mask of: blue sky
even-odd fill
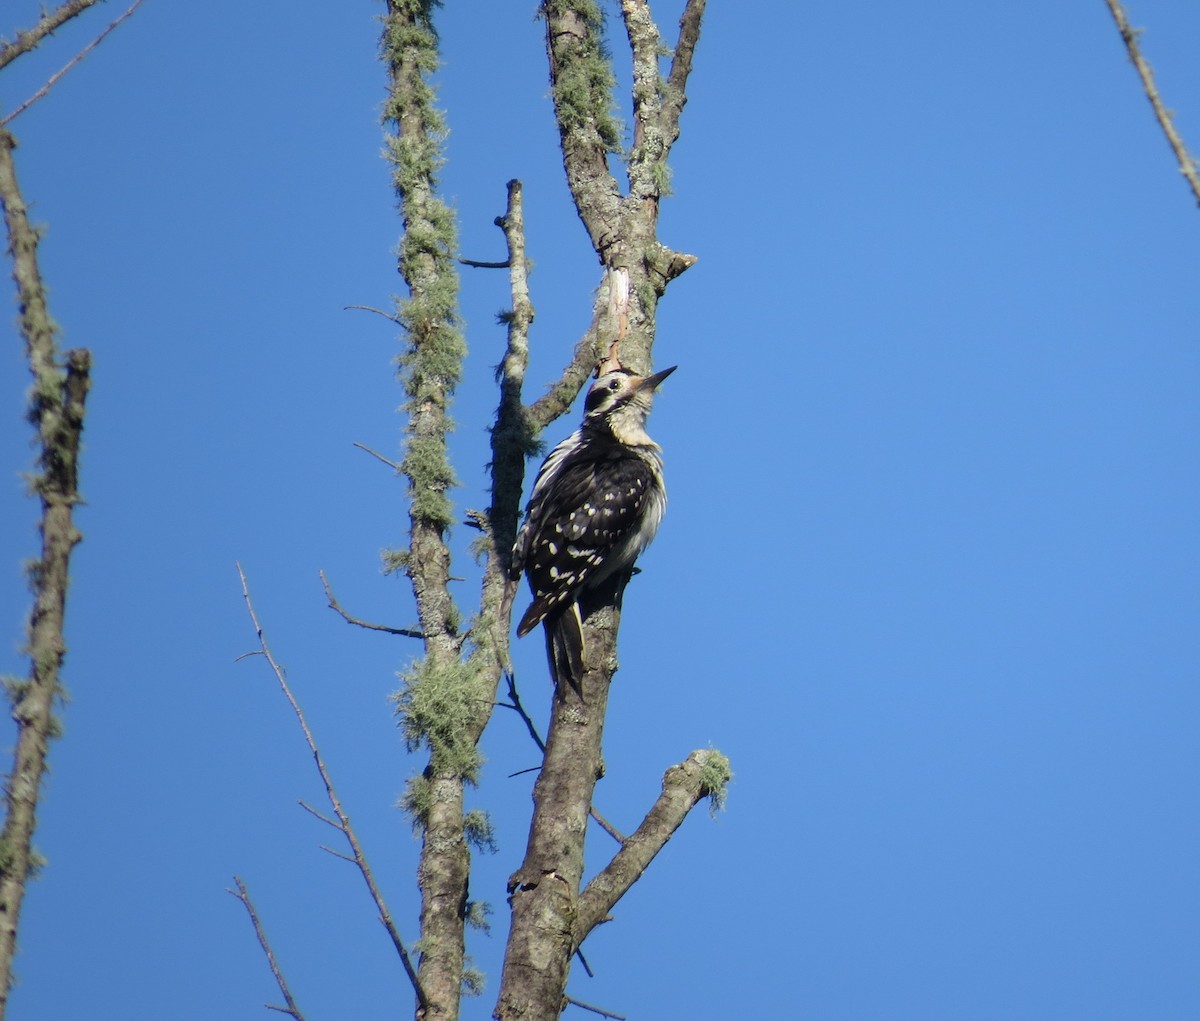
[[[1101,3],[713,4],[707,17],[660,234],[699,259],[661,304],[657,362],[678,365],[650,422],[666,453],[672,504],[629,594],[597,806],[626,832],[637,826],[667,766],[710,744],[730,755],[736,775],[724,814],[695,813],[586,949],[596,977],[573,974],[570,994],[636,1018],[792,1017],[822,1021],[1195,1019],[1200,1013],[1199,750],[1200,568],[1195,440],[1200,422],[1200,220]],[[66,345],[91,346],[95,357],[69,629],[67,736],[56,744],[37,843],[51,863],[26,900],[13,1017],[255,1018],[278,996],[239,905],[224,892],[236,873],[246,880],[307,1016],[404,1017],[411,995],[355,873],[317,848],[331,834],[294,804],[322,794],[294,722],[254,646],[233,563],[243,563],[276,656],[285,663],[406,937],[414,938],[416,841],[394,801],[420,760],[406,756],[386,699],[416,651],[406,640],[351,629],[324,606],[318,570],[358,616],[403,626],[414,619],[405,583],[379,573],[379,550],[404,542],[404,485],[353,443],[395,454],[400,441],[392,324],[344,305],[389,303],[398,229],[377,120],[385,80],[375,57],[378,3],[149,3],[14,127],[25,194],[47,231],[42,262]],[[440,95],[452,129],[444,180],[469,258],[500,259],[505,181],[524,180],[536,321],[530,384],[549,382],[586,326],[598,270],[563,183],[534,3],[447,4]],[[486,739],[487,769],[471,804],[492,811],[500,852],[480,861],[472,894],[495,904],[494,933],[470,944],[490,986],[463,1016],[489,1016],[507,924],[503,887],[525,844],[533,752],[517,719],[498,713]],[[18,478],[31,459],[22,413],[26,377],[11,314],[4,318],[0,593],[1,671],[16,672],[36,512]],[[456,412],[457,507],[480,507],[505,276],[476,269],[462,275],[470,354]],[[1176,0],[1138,0],[1129,10],[1184,137],[1200,149],[1200,9]],[[11,110],[125,5],[118,4],[4,74],[0,104]],[[527,702],[546,703],[541,642],[527,640],[517,661]],[[464,606],[475,598],[475,571],[456,535]],[[35,20],[34,2],[5,14],[5,32]],[[595,833],[588,862],[598,869],[613,848]],[[679,5],[657,4],[669,32]]]

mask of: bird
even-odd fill
[[[618,572],[628,572],[659,529],[667,502],[661,449],[644,429],[656,389],[678,366],[643,376],[607,362],[585,396],[582,426],[550,452],[538,472],[512,552],[509,580],[516,583],[524,571],[535,598],[518,623],[517,637],[524,637],[540,623],[545,626],[549,662],[556,682],[566,679],[578,690],[585,666],[579,598]]]

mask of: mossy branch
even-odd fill
[[[398,303],[397,318],[406,330],[406,346],[399,359],[407,401],[407,442],[402,467],[410,489],[411,573],[420,621],[430,655],[441,657],[455,656],[458,615],[449,592],[449,553],[444,540],[454,516],[448,493],[457,483],[447,455],[447,435],[453,426],[447,410],[459,380],[466,351],[457,310],[456,230],[451,210],[435,194],[445,128],[428,79],[438,64],[438,40],[432,21],[433,0],[390,0],[383,28],[382,49],[392,83],[383,116],[396,132],[387,142],[404,229],[398,252],[398,268],[410,295]]]
[[[12,770],[5,788],[5,817],[0,839],[0,1019],[5,1014],[25,885],[37,861],[32,844],[49,742],[59,732],[53,709],[60,692],[60,672],[66,652],[64,624],[71,552],[82,537],[73,521],[73,509],[80,501],[78,485],[79,457],[86,399],[90,386],[91,353],[84,349],[69,351],[62,366],[57,348],[57,328],[50,315],[38,259],[38,232],[30,225],[14,162],[15,138],[0,126],[0,204],[3,208],[19,308],[19,325],[33,382],[30,392],[28,416],[38,435],[39,467],[31,483],[41,502],[42,553],[29,572],[33,602],[28,631],[29,674],[27,680],[7,685],[18,730]]]
[[[608,164],[608,154],[619,149],[620,130],[614,116],[612,92],[615,79],[603,39],[603,14],[595,0],[545,0],[541,9],[545,21],[552,94],[567,181],[579,215],[599,256],[605,262],[607,248],[619,237],[620,193]]]
[[[428,1000],[418,1011],[419,1018],[456,1021],[463,993],[477,983],[464,951],[470,865],[467,818],[464,812],[464,787],[475,780],[480,761],[476,745],[490,715],[499,669],[493,662],[484,668],[476,656],[462,661],[461,613],[449,590],[450,554],[446,535],[455,518],[448,491],[458,484],[448,456],[447,437],[453,425],[448,412],[467,352],[458,315],[457,239],[452,211],[437,195],[437,174],[442,161],[445,127],[430,82],[439,62],[438,41],[432,18],[436,0],[388,0],[380,50],[389,73],[389,90],[383,119],[395,129],[387,144],[404,228],[398,251],[398,269],[407,286],[409,296],[398,304],[396,317],[406,331],[406,347],[399,360],[407,399],[406,448],[401,468],[409,483],[410,537],[403,565],[411,581],[425,647],[424,655],[406,674],[396,702],[409,748],[425,745],[430,756],[420,778],[410,782],[403,800],[421,834],[420,875],[421,902],[418,977]]]

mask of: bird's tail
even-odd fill
[[[547,617],[544,621],[549,667],[558,692],[562,692],[562,685],[565,681],[580,695],[584,672],[583,657],[583,635],[579,604],[573,601],[560,612]]]

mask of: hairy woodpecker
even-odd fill
[[[545,623],[549,658],[557,681],[566,678],[577,688],[583,673],[583,640],[578,598],[616,573],[629,570],[656,533],[666,506],[661,449],[644,431],[656,387],[677,367],[642,377],[620,367],[605,372],[594,382],[585,398],[583,425],[550,452],[538,473],[512,555],[510,581],[517,581],[524,570],[535,598],[516,627],[518,638],[527,634],[539,623]]]

